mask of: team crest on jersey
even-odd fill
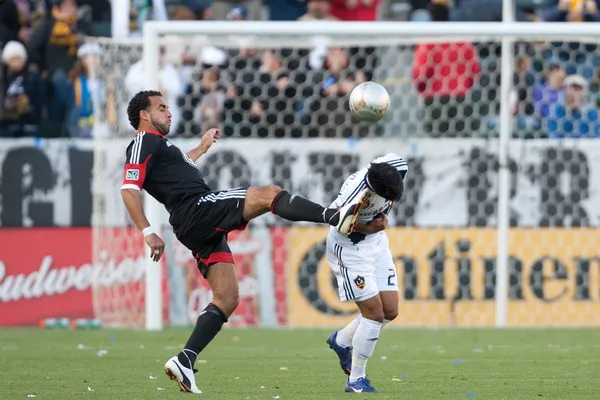
[[[131,181],[137,181],[139,178],[139,170],[137,169],[127,169],[126,171],[126,175],[125,179]]]
[[[357,276],[354,280],[355,285],[360,289],[364,289],[365,285],[365,279],[361,276]]]

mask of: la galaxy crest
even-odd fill
[[[357,276],[354,280],[355,285],[361,290],[364,289],[365,285],[365,279],[361,276]]]

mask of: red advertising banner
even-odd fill
[[[91,228],[40,228],[38,229],[0,229],[0,326],[13,325],[28,325],[37,324],[39,320],[48,317],[87,318],[93,317],[91,294],[91,287],[94,277],[94,270],[91,264]]]
[[[92,228],[23,228],[17,229],[0,229],[0,326],[35,325],[44,318],[100,318],[105,325],[143,326],[145,314],[145,265],[148,254],[139,232],[128,228],[111,228],[96,230],[94,238]],[[212,299],[212,292],[206,281],[200,274],[190,252],[177,242],[171,260],[166,253],[161,262],[163,273],[163,314],[165,322],[169,324],[170,292],[174,291],[183,295],[187,304],[183,305],[189,323],[194,324],[197,316]],[[254,257],[260,248],[260,243],[254,240],[249,231],[231,232],[229,239],[237,269],[240,289],[240,305],[230,320],[229,326],[251,326],[259,324],[258,305],[258,294]],[[182,269],[184,280],[168,280],[174,269]],[[92,266],[92,255],[95,250],[97,262]]]

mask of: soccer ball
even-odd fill
[[[350,111],[357,120],[364,122],[375,122],[380,120],[385,117],[389,109],[390,103],[390,98],[386,89],[381,85],[375,82],[366,82],[360,84],[353,89],[350,95],[349,102]]]

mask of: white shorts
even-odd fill
[[[330,236],[327,240],[327,258],[331,269],[337,279],[339,294],[341,301],[363,301],[376,296],[382,291],[398,291],[398,282],[394,261],[389,246],[387,235],[383,234],[377,241],[364,246],[358,245],[342,245],[338,243]]]

